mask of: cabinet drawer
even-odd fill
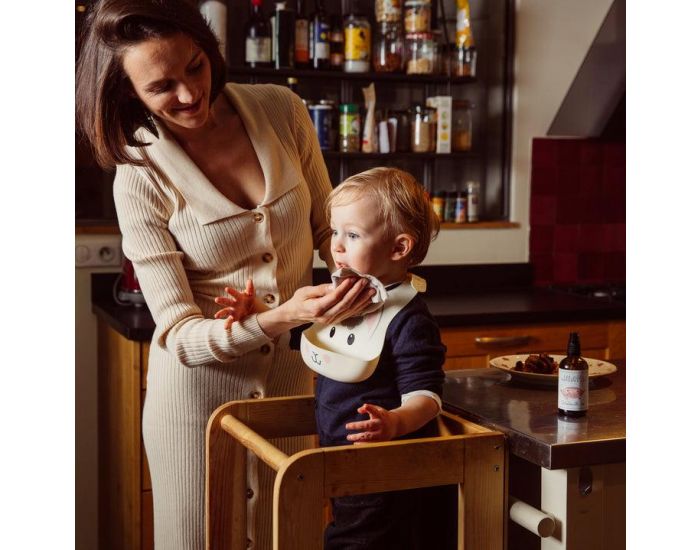
[[[441,330],[442,341],[447,346],[447,357],[481,356],[490,357],[520,353],[548,352],[554,354],[565,354],[569,333],[574,331],[579,333],[584,354],[589,350],[607,350],[609,339],[607,322],[587,322],[585,323],[562,323],[540,324],[534,326],[518,325],[505,325],[501,326],[487,325],[476,327],[454,328],[445,328]]]

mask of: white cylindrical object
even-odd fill
[[[212,30],[219,41],[220,51],[226,61],[227,10],[227,6],[225,1],[221,0],[204,0],[199,3],[199,8],[200,12],[208,22]]]
[[[553,517],[513,497],[509,497],[509,503],[510,507],[509,512],[510,519],[516,523],[539,537],[544,538],[551,536],[554,532],[556,525],[555,521]]]

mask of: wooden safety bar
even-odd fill
[[[221,406],[211,416],[207,427],[206,470],[207,550],[244,550],[246,546],[246,449],[250,450],[276,471],[273,508],[273,550],[322,550],[324,521],[323,510],[324,499],[340,496],[452,484],[459,484],[458,525],[458,548],[468,550],[504,550],[507,507],[505,435],[444,412],[439,417],[440,437],[310,449],[288,456],[266,440],[278,437],[311,435],[316,433],[313,395],[256,400],[234,401]]]

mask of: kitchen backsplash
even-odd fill
[[[534,267],[535,285],[558,285],[604,283],[623,283],[625,279],[625,143],[588,139],[554,138],[537,138],[533,140],[532,159],[530,222],[530,261]]]

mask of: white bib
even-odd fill
[[[370,377],[375,371],[384,343],[387,328],[397,313],[406,306],[417,293],[425,291],[426,285],[423,279],[409,273],[402,284],[388,292],[386,300],[381,308],[366,315],[349,319],[340,324],[332,325],[314,324],[302,333],[300,348],[303,360],[308,367],[327,378],[342,382],[361,382]]]

